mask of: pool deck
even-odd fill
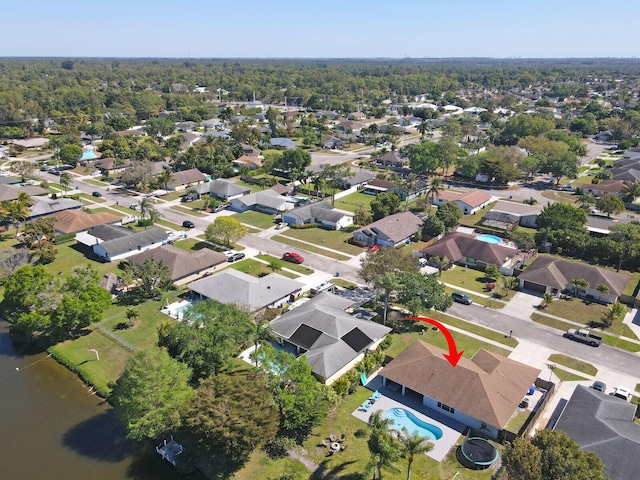
[[[466,427],[462,424],[438,412],[428,408],[415,399],[403,395],[399,392],[395,392],[387,388],[382,386],[382,378],[377,375],[366,384],[366,388],[373,391],[378,390],[382,397],[366,412],[357,410],[352,413],[353,416],[367,423],[372,413],[378,410],[386,411],[393,408],[403,408],[411,412],[418,418],[428,423],[430,423],[442,429],[444,435],[439,440],[433,441],[434,447],[427,455],[440,463],[450,451],[452,447],[462,442],[461,437]]]

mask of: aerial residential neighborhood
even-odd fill
[[[9,457],[21,458],[36,447],[88,478],[237,479],[454,479],[581,478],[631,480],[640,466],[640,286],[640,64],[636,59],[468,59],[268,60],[13,57],[0,59],[0,359],[4,417],[0,429],[12,438]],[[9,478],[35,478],[28,461],[0,461]],[[50,478],[64,478],[53,466]]]

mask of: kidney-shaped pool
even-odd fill
[[[384,417],[393,420],[392,428],[400,431],[405,427],[410,434],[417,431],[421,436],[430,440],[439,440],[443,435],[443,431],[437,426],[424,421],[418,418],[410,411],[400,408],[393,408],[386,411]]]

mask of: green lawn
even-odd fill
[[[322,248],[318,246],[298,241],[292,238],[281,235],[277,235],[272,237],[272,239],[290,246],[296,249],[303,249],[310,252],[320,254],[327,257],[332,258],[343,261],[349,260],[351,258],[344,255]]]
[[[429,315],[433,318],[441,322],[442,323],[462,329],[468,332],[502,344],[506,346],[514,348],[519,344],[518,340],[500,332],[483,327],[473,323],[462,320],[440,312],[434,311]]]
[[[527,410],[516,410],[516,411],[509,420],[505,428],[506,431],[512,432],[517,434],[531,414],[531,412]]]
[[[101,276],[110,271],[119,274],[123,273],[118,269],[118,263],[100,262],[88,259],[85,255],[78,250],[75,240],[60,245],[56,245],[57,254],[55,260],[51,263],[44,266],[47,271],[63,279],[70,275],[73,269],[77,267],[91,266]]]
[[[497,283],[485,276],[484,272],[470,268],[458,266],[454,266],[453,268],[442,272],[440,279],[441,282],[453,285],[487,295],[491,295],[491,292],[487,292],[485,287],[487,283]]]
[[[275,260],[280,262],[281,266],[288,269],[292,270],[303,275],[309,275],[314,273],[314,270],[302,264],[296,264],[292,263],[282,260],[282,258],[270,255],[262,254],[256,257],[267,262]]]
[[[473,226],[478,225],[484,215],[492,209],[496,202],[489,203],[485,208],[479,210],[475,213],[470,215],[465,215],[461,218],[459,223],[466,226]]]
[[[340,230],[327,230],[319,228],[315,228],[299,229],[291,228],[279,235],[307,242],[322,247],[340,251],[346,254],[355,256],[363,252],[362,248],[346,242],[354,235]]]
[[[578,197],[571,193],[567,192],[551,190],[546,190],[540,193],[542,196],[549,199],[553,201],[558,201],[572,204],[575,203]]]
[[[83,181],[87,183],[101,187],[106,187],[110,185],[109,183],[108,183],[93,179],[84,179]]]
[[[356,410],[360,404],[370,396],[371,392],[363,387],[358,387],[355,393],[340,400],[323,421],[303,443],[308,458],[321,465],[331,474],[338,475],[343,479],[358,480],[365,480],[371,477],[367,467],[369,460],[369,451],[367,445],[368,434],[358,439],[354,434],[359,430],[367,431],[367,424],[352,416],[352,412]],[[466,480],[490,480],[493,471],[475,471],[464,468],[455,458],[455,445],[450,454],[441,462],[437,462],[424,455],[417,455],[412,466],[412,478],[427,480],[439,480],[452,478],[458,472]],[[326,447],[317,447],[323,438],[328,438],[331,433],[337,436],[345,435],[344,443],[348,448],[330,457],[326,457]],[[406,476],[407,459],[400,459],[396,464],[398,471],[394,473],[386,471],[383,477],[387,480],[404,480]],[[236,478],[247,478],[240,471]],[[319,478],[310,475],[300,478]],[[460,442],[465,438],[461,437]]]
[[[81,199],[87,200],[93,203],[103,203],[107,201],[104,198],[100,197],[96,197],[90,194],[82,193],[78,194]]]
[[[586,378],[567,371],[561,368],[555,368],[553,372],[561,381],[582,381],[589,380]]]
[[[269,228],[275,225],[274,215],[271,215],[250,210],[245,212],[234,214],[233,217],[242,223],[247,224],[253,226],[262,230]]]
[[[640,345],[615,336],[598,331],[597,334],[603,338],[603,342],[608,345],[632,352],[636,352],[640,351]],[[533,321],[559,330],[558,334],[562,334],[562,332],[566,332],[569,328],[575,328],[575,325],[543,315],[534,312],[531,317]]]
[[[376,198],[374,195],[370,195],[360,192],[356,192],[341,198],[335,200],[334,206],[339,209],[351,212],[355,212],[357,206],[362,205],[365,209],[369,209],[371,201]]]
[[[176,205],[174,206],[170,206],[170,209],[176,211],[190,215],[202,218],[208,216],[205,214],[200,212],[199,209]]]
[[[267,264],[251,259],[246,259],[230,264],[230,267],[234,269],[256,277],[272,273],[272,271]],[[287,271],[279,270],[277,273],[289,278],[296,278],[300,275]]]
[[[257,184],[255,184],[247,182],[240,180],[239,180],[235,182],[236,184],[251,189],[251,193],[253,193],[258,192],[264,190],[264,188]]]
[[[339,287],[351,289],[355,288],[358,286],[356,284],[348,281],[341,278],[334,278],[330,280],[330,281]]]
[[[597,368],[590,364],[563,354],[551,354],[548,359],[551,363],[556,363],[591,376],[595,376],[598,372]]]
[[[126,216],[120,211],[115,211],[111,208],[105,207],[99,207],[95,208],[91,208],[91,213],[105,212],[121,217]]]
[[[585,324],[586,327],[600,326],[602,318],[608,310],[608,306],[596,303],[591,303],[579,298],[571,297],[567,297],[555,300],[544,308],[544,313],[567,319],[576,322]],[[634,339],[638,339],[630,328],[620,320],[613,323],[607,330],[610,334],[622,335]]]

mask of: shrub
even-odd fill
[[[354,434],[355,437],[358,438],[362,438],[367,437],[368,434],[366,430],[362,429],[358,429]]]
[[[288,449],[292,447],[294,443],[293,439],[286,437],[278,436],[267,441],[263,448],[265,452],[270,459],[277,459],[286,457],[288,454]]]
[[[54,244],[57,244],[56,245],[72,241],[74,238],[75,240],[76,234],[74,233],[69,233],[58,236],[54,240]]]
[[[319,227],[317,223],[307,223],[305,224],[294,224],[290,225],[290,228],[295,229],[306,229]]]

